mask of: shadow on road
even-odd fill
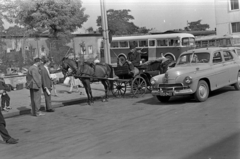
[[[182,159],[221,159],[239,159],[240,157],[240,133],[238,132],[239,133],[235,133],[211,145],[190,155],[183,158]]]

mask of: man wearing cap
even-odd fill
[[[140,65],[141,57],[140,53],[138,52],[137,51],[135,46],[133,45],[131,46],[130,47],[130,51],[127,56],[127,61],[130,66],[130,69],[131,71],[134,75],[135,77],[139,72],[138,68],[135,67]]]
[[[39,111],[41,102],[41,90],[42,84],[40,72],[39,67],[40,63],[41,65],[40,57],[39,59],[38,57],[34,59],[34,63],[33,65],[29,67],[28,72],[26,78],[27,81],[26,86],[30,91],[31,104],[32,108],[32,114],[33,116],[37,116],[44,115],[43,113]]]

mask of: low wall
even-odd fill
[[[15,89],[16,87],[16,85],[19,84],[25,84],[23,85],[25,88],[26,78],[26,74],[22,74],[24,75],[17,75],[5,76],[5,83],[7,84],[11,84]],[[61,73],[63,72],[59,72],[54,74],[56,75],[58,82],[59,80],[60,79],[64,78],[63,74]]]
[[[26,75],[12,75],[10,76],[5,76],[5,82],[6,84],[10,84],[14,87],[16,87],[17,84],[24,84],[25,87],[26,79]]]

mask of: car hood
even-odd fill
[[[170,69],[167,71],[169,78],[175,78],[181,75],[188,74],[193,73],[191,72],[201,71],[206,69],[210,67],[209,64],[188,64],[184,65],[179,65]]]

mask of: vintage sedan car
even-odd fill
[[[161,74],[153,77],[150,82],[152,86],[152,95],[156,96],[160,102],[167,102],[172,96],[189,95],[194,95],[197,101],[201,102],[206,101],[209,95],[209,92],[229,85],[234,86],[235,90],[240,90],[240,60],[238,57],[238,55],[231,50],[226,48],[216,47],[211,48],[204,48],[189,50],[182,53],[178,59],[175,67],[168,70],[165,74]]]

